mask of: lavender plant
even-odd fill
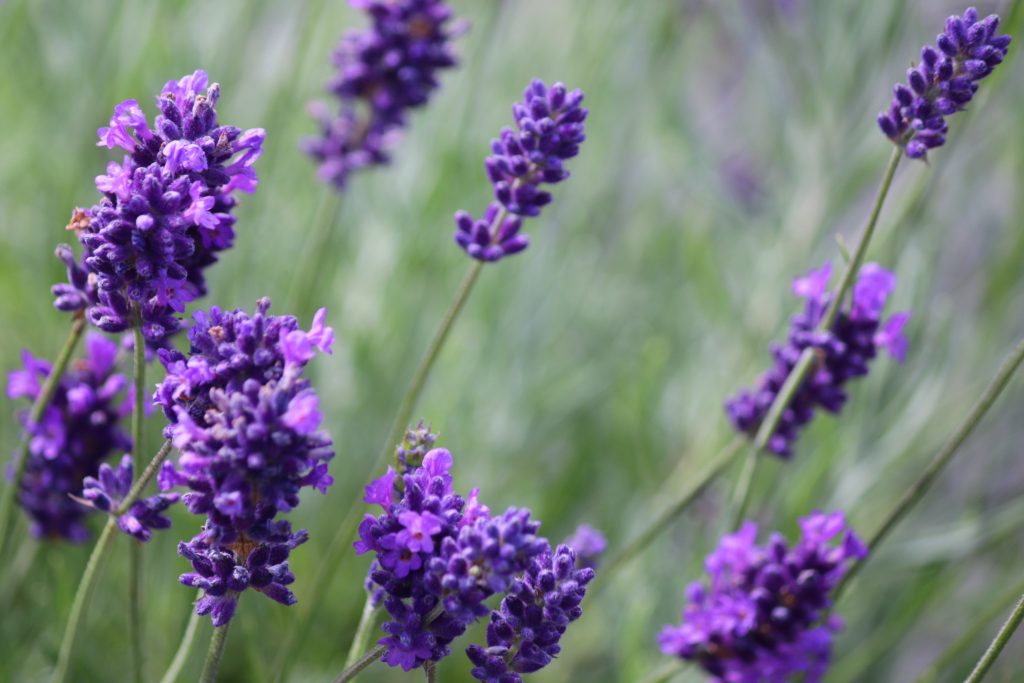
[[[704,563],[711,580],[706,584],[697,582],[688,587],[682,625],[665,627],[658,638],[663,653],[698,663],[716,681],[736,683],[784,683],[797,675],[809,683],[822,680],[829,663],[833,634],[841,628],[841,621],[828,614],[831,592],[851,561],[865,556],[868,550],[846,524],[843,513],[814,513],[800,520],[801,539],[791,547],[781,535],[775,534],[765,546],[756,544],[758,525],[748,521],[735,533],[725,535]]]
[[[158,385],[155,399],[170,421],[164,433],[181,452],[177,466],[166,462],[160,474],[160,489],[186,485],[190,491],[182,498],[190,513],[207,516],[202,531],[189,542],[180,542],[177,551],[191,563],[194,571],[181,575],[180,582],[205,592],[195,606],[198,614],[210,614],[215,626],[225,626],[233,616],[239,594],[249,588],[285,605],[293,604],[296,600],[287,586],[295,580],[286,563],[291,550],[309,539],[304,529],[294,532],[289,521],[276,518],[298,506],[300,489],[311,486],[325,494],[333,479],[326,470],[333,453],[330,437],[319,428],[322,420],[317,394],[301,373],[318,350],[330,353],[334,330],[324,324],[326,310],[318,312],[309,331],[300,330],[295,317],[267,315],[271,302],[266,297],[258,302],[253,316],[241,310],[197,312],[189,332],[190,354],[161,349],[160,356],[168,377]]]
[[[318,176],[339,190],[344,188],[351,173],[366,167],[388,163],[396,140],[407,123],[409,111],[424,106],[439,86],[438,78],[441,72],[458,64],[450,42],[466,28],[461,22],[454,22],[451,8],[441,0],[350,0],[351,5],[365,12],[372,25],[367,30],[347,32],[332,55],[337,72],[327,88],[338,100],[336,114],[323,102],[311,102],[310,112],[320,125],[320,135],[303,140],[303,149],[319,164]]]

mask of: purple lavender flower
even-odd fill
[[[27,411],[20,415],[20,420],[27,433],[29,441],[28,459],[17,500],[32,519],[31,533],[38,538],[61,538],[77,542],[85,540],[89,534],[82,520],[89,510],[74,502],[68,495],[81,492],[84,478],[97,474],[101,463],[116,451],[131,451],[131,439],[120,426],[120,420],[131,411],[132,401],[127,379],[114,371],[118,345],[98,334],[90,333],[86,338],[86,356],[72,364],[59,382],[53,397],[38,423],[29,424]],[[26,398],[33,401],[39,396],[43,382],[51,371],[50,363],[33,357],[28,351],[22,351],[24,369],[10,373],[6,392],[10,399]]]
[[[601,557],[607,549],[607,542],[603,534],[595,528],[587,524],[581,524],[570,537],[565,540],[563,544],[572,548],[576,555],[576,560],[579,567],[597,568]]]
[[[161,113],[150,126],[138,102],[130,99],[116,106],[108,127],[99,128],[99,146],[120,147],[128,152],[121,163],[109,162],[106,174],[96,177],[96,187],[104,197],[90,209],[76,209],[69,225],[85,249],[80,263],[67,246],[57,251],[68,270],[68,283],[54,285],[55,306],[62,311],[86,310],[90,321],[104,331],[118,332],[135,327],[138,316],[146,340],[157,345],[182,327],[177,315],[187,303],[206,293],[204,272],[234,240],[234,191],[254,192],[258,181],[252,166],[261,153],[265,132],[261,129],[245,130],[218,124],[215,107],[220,93],[218,84],[209,85],[203,70],[166,84],[156,101]]]
[[[169,374],[157,388],[155,399],[171,421],[164,433],[181,452],[177,467],[167,463],[159,477],[161,490],[181,484],[191,489],[182,498],[190,512],[208,517],[202,531],[191,542],[179,544],[179,553],[191,561],[195,572],[181,576],[182,584],[203,588],[209,600],[201,600],[196,610],[224,623],[230,618],[238,592],[251,587],[286,605],[295,600],[286,587],[292,580],[286,564],[288,552],[306,539],[305,530],[293,533],[290,524],[275,517],[298,506],[300,489],[312,486],[324,493],[333,480],[326,470],[333,453],[329,436],[318,428],[322,419],[317,396],[301,373],[318,349],[330,353],[334,330],[324,325],[325,311],[319,310],[309,331],[300,330],[294,316],[269,316],[270,299],[261,299],[253,316],[241,310],[197,312],[189,336],[191,347],[189,356],[168,349],[158,353]]]
[[[833,634],[842,627],[834,616],[817,625],[831,604],[829,595],[846,571],[850,561],[867,556],[867,550],[839,512],[828,514],[816,512],[800,520],[801,540],[791,547],[781,535],[775,533],[764,547],[756,544],[757,524],[747,521],[738,532],[724,536],[718,547],[704,562],[711,581],[690,584],[681,626],[666,626],[658,637],[663,653],[699,663],[716,681],[734,683],[784,683],[799,673],[807,683],[819,682],[828,668]]]
[[[520,233],[523,218],[539,216],[541,209],[553,199],[549,192],[540,189],[542,184],[555,184],[570,176],[562,162],[578,155],[580,145],[585,139],[584,124],[588,111],[581,106],[584,96],[581,90],[568,91],[562,83],[557,83],[549,89],[541,80],[534,80],[524,92],[524,101],[513,106],[513,114],[517,129],[505,128],[498,139],[492,141],[492,155],[486,158],[485,166],[494,190],[495,201],[488,206],[482,218],[478,220],[463,210],[455,215],[456,227],[455,240],[471,257],[483,261],[497,261],[504,257],[524,250],[529,244],[528,237]]]
[[[953,15],[947,19],[945,31],[937,37],[936,47],[927,44],[921,51],[922,63],[907,70],[908,85],[898,84],[894,87],[894,98],[889,110],[878,115],[880,129],[911,158],[926,158],[928,150],[944,145],[948,128],[946,117],[965,108],[977,91],[979,81],[988,76],[1005,58],[1011,39],[1009,35],[995,35],[999,22],[999,16],[991,15],[979,22],[976,8],[970,7],[960,16]]]
[[[910,316],[909,312],[896,313],[883,323],[882,312],[896,282],[895,276],[874,263],[865,264],[858,273],[858,279],[853,288],[852,303],[842,308],[831,330],[823,332],[816,330],[833,298],[827,287],[832,267],[827,261],[822,268],[794,281],[793,293],[806,300],[805,311],[792,318],[788,340],[785,345],[773,344],[771,350],[776,363],[760,380],[754,391],[744,389],[727,401],[725,407],[733,426],[743,434],[754,435],[788,376],[805,348],[814,348],[819,355],[816,367],[797,391],[768,444],[769,450],[785,458],[792,456],[792,448],[801,430],[813,417],[817,407],[838,414],[848,397],[843,386],[850,380],[868,374],[870,361],[884,348],[901,363],[905,357],[907,343],[902,331]]]
[[[560,651],[559,642],[568,625],[582,615],[581,605],[588,584],[595,576],[593,568],[577,568],[575,552],[569,547],[562,544],[552,553],[549,547],[542,553],[534,557],[523,576],[514,580],[498,611],[493,611],[487,630],[487,648],[474,644],[467,647],[467,654],[474,666],[470,674],[476,679],[488,683],[522,683],[519,674],[535,672],[549,664]]]
[[[450,643],[465,631],[466,627],[489,612],[484,602],[493,595],[509,590],[549,547],[547,541],[537,535],[540,524],[530,518],[530,511],[513,508],[493,518],[486,507],[479,503],[475,489],[469,503],[452,491],[452,455],[446,450],[436,447],[425,454],[419,467],[411,467],[400,478],[393,468],[366,487],[365,501],[382,507],[381,516],[367,515],[360,527],[355,549],[361,554],[372,551],[376,556],[370,572],[371,585],[383,590],[378,596],[391,618],[382,628],[389,635],[379,642],[389,647],[383,661],[407,670],[447,657]]]
[[[339,189],[344,187],[350,173],[365,167],[390,162],[390,148],[405,125],[408,110],[425,105],[438,86],[438,73],[457,64],[449,42],[463,30],[463,24],[450,25],[452,10],[441,0],[349,0],[353,6],[365,12],[373,24],[366,30],[347,32],[332,55],[338,73],[327,87],[339,100],[338,114],[332,115],[327,105],[320,102],[312,103],[309,110],[321,127],[320,136],[303,140],[303,149],[319,163],[319,176]]]
[[[131,489],[134,475],[134,468],[131,455],[125,455],[116,471],[107,463],[101,464],[96,477],[88,476],[83,480],[84,488],[81,498],[73,497],[77,502],[105,513],[115,513]],[[171,520],[162,514],[169,507],[179,499],[179,493],[160,493],[153,496],[135,501],[124,513],[118,516],[118,526],[125,533],[143,542],[148,541],[151,537],[151,529],[165,529],[171,527]]]

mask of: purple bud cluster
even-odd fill
[[[903,147],[908,157],[920,159],[927,157],[927,150],[943,146],[948,129],[946,117],[964,109],[977,92],[978,82],[989,75],[1005,58],[1011,39],[1010,35],[996,35],[1000,17],[992,14],[979,22],[977,10],[971,6],[961,15],[948,17],[944,32],[937,36],[936,46],[926,45],[921,52],[921,63],[907,70],[908,85],[898,83],[894,88],[894,97],[889,110],[878,115],[878,123],[883,133],[895,143]]]
[[[120,332],[140,324],[147,341],[158,344],[182,327],[176,314],[183,311],[185,304],[206,293],[204,272],[234,240],[234,191],[254,192],[258,179],[252,166],[261,153],[265,132],[261,129],[244,130],[219,124],[215,108],[220,92],[218,84],[209,85],[203,70],[167,83],[156,100],[160,112],[151,127],[137,100],[128,100],[116,106],[108,127],[99,128],[99,146],[120,147],[128,152],[121,163],[109,162],[106,174],[96,177],[96,186],[104,197],[90,209],[76,209],[68,227],[75,232],[84,249],[82,260],[77,262],[69,248],[61,247],[57,253],[68,269],[68,282],[53,286],[56,308],[68,311],[86,310],[90,322],[107,332]]]
[[[83,480],[84,488],[81,498],[75,498],[79,502],[107,514],[116,514],[132,487],[134,474],[134,468],[131,455],[124,455],[116,471],[107,463],[100,464],[97,477],[88,476]],[[153,496],[135,501],[122,513],[118,515],[118,526],[125,533],[143,542],[150,540],[152,529],[165,529],[171,527],[171,520],[162,514],[169,507],[179,499],[179,493],[160,493]]]
[[[270,299],[259,300],[254,316],[241,310],[197,312],[189,336],[191,348],[188,356],[172,350],[158,351],[168,376],[157,388],[155,399],[171,422],[164,431],[181,453],[176,467],[167,462],[159,476],[161,490],[184,484],[190,490],[181,498],[191,513],[207,516],[202,532],[188,543],[180,543],[178,552],[191,561],[195,572],[181,576],[182,583],[204,589],[207,596],[196,607],[200,614],[212,613],[215,625],[230,620],[239,591],[250,587],[286,605],[295,601],[286,586],[293,580],[286,563],[289,551],[306,540],[305,530],[293,533],[289,522],[275,518],[298,506],[300,489],[311,486],[324,493],[333,480],[326,470],[333,455],[331,438],[319,429],[322,418],[317,395],[301,373],[318,349],[330,353],[334,330],[324,325],[325,310],[319,310],[309,331],[300,330],[295,317],[268,315]]]
[[[521,674],[534,672],[548,665],[561,650],[559,643],[568,625],[582,615],[581,605],[588,584],[595,576],[593,568],[577,568],[577,556],[571,547],[562,544],[552,553],[549,547],[533,560],[525,574],[513,581],[498,610],[493,611],[487,630],[487,648],[474,644],[467,647],[467,654],[474,666],[470,674],[476,679],[488,683],[521,683]]]
[[[908,343],[902,331],[910,316],[909,312],[895,313],[883,323],[881,314],[896,283],[895,275],[873,263],[864,264],[853,288],[852,302],[841,309],[830,331],[817,330],[833,298],[827,287],[832,267],[827,261],[822,268],[794,281],[793,293],[806,300],[805,310],[792,318],[787,342],[770,346],[776,364],[761,378],[755,390],[743,389],[724,404],[734,428],[747,435],[754,435],[805,348],[813,348],[817,354],[816,364],[811,374],[798,389],[767,445],[768,449],[781,457],[788,458],[802,428],[811,421],[818,407],[832,413],[839,413],[847,398],[845,386],[848,381],[868,374],[869,364],[882,348],[901,363],[905,357]]]
[[[579,582],[574,605],[553,600],[559,590],[569,591],[565,583],[542,580],[551,609],[532,608],[536,601],[530,590],[539,590],[541,576],[554,575],[549,541],[538,535],[540,525],[527,510],[514,508],[494,517],[478,499],[478,491],[473,489],[467,501],[452,490],[452,456],[446,449],[434,448],[424,454],[418,466],[409,464],[401,475],[393,468],[366,487],[365,502],[382,506],[381,516],[366,515],[359,529],[356,552],[375,554],[369,578],[390,617],[382,628],[388,635],[379,642],[388,648],[382,660],[407,671],[431,661],[439,661],[450,653],[450,645],[470,624],[490,613],[493,623],[506,612],[492,612],[485,602],[492,596],[505,593],[509,611],[507,619],[522,635],[518,642],[536,642],[536,646],[518,646],[506,663],[516,671],[527,672],[543,667],[557,651],[557,636],[568,622],[578,617],[583,582]],[[410,432],[398,453],[414,451],[418,444],[433,443],[435,437],[421,428]],[[559,605],[570,612],[552,612]],[[548,652],[547,659],[535,652]],[[569,569],[575,571],[571,555]],[[522,630],[535,627],[535,633]],[[515,622],[514,618],[533,620]]]
[[[705,565],[711,581],[692,583],[687,590],[687,602],[680,626],[666,626],[658,638],[663,653],[697,663],[721,683],[784,683],[800,673],[807,683],[819,682],[828,668],[833,636],[843,625],[836,617],[823,618],[831,604],[830,595],[852,561],[866,557],[867,550],[839,512],[828,514],[816,512],[800,520],[801,538],[792,548],[780,534],[774,534],[766,545],[756,545],[757,525],[747,521],[738,532],[723,536],[717,549],[706,558]]]
[[[342,38],[332,57],[338,72],[327,87],[340,101],[336,115],[322,102],[311,103],[310,111],[321,127],[319,136],[303,140],[303,149],[319,163],[319,177],[340,189],[345,186],[350,173],[364,167],[389,163],[391,146],[405,124],[408,110],[425,105],[438,86],[438,73],[457,64],[450,43],[463,28],[450,25],[452,10],[441,0],[350,0],[350,4],[368,14],[372,26],[364,30],[348,32]]]
[[[19,417],[29,439],[28,458],[16,500],[32,519],[31,532],[37,538],[61,538],[77,542],[85,540],[89,534],[82,520],[89,510],[68,497],[81,492],[84,478],[97,474],[102,462],[116,451],[131,451],[131,439],[120,425],[120,420],[131,411],[131,393],[126,376],[115,372],[117,344],[96,333],[87,334],[85,357],[72,363],[59,382],[52,399],[37,423],[29,424],[27,411]],[[51,364],[23,350],[24,369],[10,373],[7,386],[7,396],[11,399],[26,398],[33,401],[39,396],[43,383],[52,370]]]
[[[455,242],[473,258],[488,262],[498,261],[505,256],[523,251],[529,244],[529,238],[521,232],[523,218],[539,216],[542,208],[552,200],[551,193],[541,189],[541,185],[561,182],[569,176],[563,162],[578,155],[580,145],[585,139],[585,120],[589,111],[581,106],[584,96],[581,90],[568,91],[561,82],[549,88],[540,80],[535,80],[525,89],[523,101],[512,106],[516,129],[504,128],[498,139],[492,140],[492,153],[485,161],[486,170],[494,189],[495,201],[488,206],[480,220],[464,211],[456,212]]]

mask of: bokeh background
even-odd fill
[[[788,292],[791,278],[838,256],[834,236],[856,239],[891,147],[873,122],[909,63],[962,5],[955,1],[665,0],[451,0],[473,27],[457,44],[463,66],[447,73],[430,107],[416,113],[391,166],[354,176],[327,239],[317,241],[316,215],[326,192],[296,144],[315,129],[304,109],[330,76],[329,54],[342,31],[365,23],[343,0],[6,1],[0,13],[0,368],[14,369],[22,346],[52,359],[66,335],[68,319],[52,309],[47,288],[64,276],[53,252],[73,207],[95,202],[93,179],[113,156],[93,143],[117,101],[137,97],[150,114],[163,82],[202,67],[222,86],[221,121],[269,131],[259,190],[240,207],[237,244],[210,273],[212,294],[198,305],[245,306],[268,294],[280,312],[326,305],[339,337],[335,353],[312,368],[338,452],[330,494],[309,493],[292,518],[312,539],[292,556],[300,605],[289,609],[247,594],[230,635],[221,681],[262,681],[302,603],[319,603],[318,617],[292,659],[289,681],[328,681],[340,671],[363,598],[361,584],[368,560],[347,552],[327,593],[308,591],[338,524],[362,485],[421,351],[469,262],[451,240],[454,210],[480,211],[490,196],[481,161],[529,79],[561,80],[588,93],[588,140],[545,215],[528,226],[534,244],[526,253],[486,268],[417,408],[456,456],[456,487],[480,486],[491,507],[530,506],[556,541],[588,521],[620,547],[680,490],[732,435],[720,407],[725,396],[756,378],[769,361],[766,344],[782,335],[797,304]],[[1024,151],[1021,11],[1007,2],[982,2],[979,10],[1011,14],[1012,54],[967,113],[953,118],[949,144],[925,163],[903,163],[869,255],[900,276],[891,311],[912,308],[911,350],[903,367],[885,358],[856,386],[842,419],[817,418],[787,465],[771,460],[759,470],[752,513],[766,527],[794,534],[797,517],[815,508],[847,510],[857,528],[870,533],[967,409],[1024,330],[1024,232],[1021,227]],[[838,609],[846,621],[828,681],[909,681],[986,610],[995,615],[939,680],[961,680],[997,628],[1024,569],[1023,381],[1014,383],[928,496],[871,562]],[[701,575],[701,560],[717,541],[736,472],[732,470],[670,529],[587,602],[585,617],[570,629],[561,658],[532,681],[638,681],[665,663],[653,638],[664,623],[677,621],[685,584]],[[0,681],[46,680],[89,546],[32,545],[21,522],[0,605]],[[145,551],[146,673],[158,680],[177,646],[194,594],[175,580],[187,567],[174,545],[194,533],[200,521],[178,508],[173,529],[159,534]],[[126,611],[128,542],[119,540],[104,570],[72,664],[75,682],[127,680]],[[1024,669],[1024,636],[1017,636],[990,678],[1016,682]],[[211,627],[204,619],[182,681],[196,677]],[[469,681],[460,647],[440,668],[441,681]],[[0,418],[0,444],[10,452],[18,440],[12,402]],[[420,679],[378,666],[365,675],[366,682]],[[297,282],[316,286],[307,301],[298,301]],[[148,441],[156,445],[161,419],[152,419]]]

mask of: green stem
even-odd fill
[[[988,671],[997,659],[1006,645],[1012,637],[1017,628],[1024,619],[1024,594],[1018,601],[1013,611],[995,637],[967,679],[964,683],[978,683],[983,680]]]
[[[369,596],[367,596],[357,628],[345,662],[346,667],[353,665],[361,654],[365,652],[372,632],[375,625],[377,610]]]
[[[48,406],[65,371],[72,355],[85,329],[85,317],[79,316],[73,320],[69,335],[42,386],[39,394],[31,407],[26,424],[26,428],[39,422]],[[22,438],[14,459],[14,475],[5,488],[0,499],[0,555],[5,551],[12,525],[16,496],[28,462],[30,439],[26,433]]]
[[[333,683],[349,683],[354,680],[356,676],[372,664],[380,659],[386,651],[386,647],[381,644],[370,651],[356,662],[352,665],[347,667],[338,677],[334,679]]]
[[[741,437],[736,437],[713,459],[711,463],[696,479],[696,483],[692,485],[673,503],[658,516],[632,541],[624,548],[612,556],[605,564],[599,574],[603,579],[611,575],[636,556],[661,532],[692,503],[718,475],[726,469],[740,451],[746,441]]]
[[[474,261],[458,288],[415,372],[401,403],[383,446],[370,470],[368,477],[382,468],[401,439],[431,371],[455,322],[469,297],[484,265],[483,261]],[[337,530],[320,564],[320,568],[312,584],[310,595],[323,595],[331,578],[338,569],[340,553],[355,539],[362,501],[356,498]],[[278,653],[272,680],[280,681],[286,671],[291,650],[304,634],[318,605],[316,601],[309,601],[309,608],[297,615],[297,621],[286,637]],[[493,224],[500,226],[505,214],[500,211]]]
[[[135,542],[130,546],[129,580],[129,637],[133,678],[136,683],[143,683],[143,644],[142,597],[141,589],[142,579],[142,544]],[[146,386],[145,377],[146,362],[145,355],[146,346],[141,326],[141,317],[137,315],[134,330],[134,403],[131,423],[134,467],[137,472],[142,466],[141,457],[143,450],[143,429]]]
[[[341,200],[338,191],[331,186],[326,186],[314,214],[312,234],[307,238],[295,272],[288,298],[292,305],[290,310],[296,315],[301,317],[309,314],[311,296],[316,292],[317,278],[321,270],[324,256],[328,251],[331,235],[340,215]]]
[[[163,676],[160,680],[160,683],[175,683],[188,658],[200,620],[200,616],[193,607],[190,613],[190,617],[177,650],[171,663]]]
[[[875,533],[870,538],[867,544],[873,554],[896,525],[925,494],[936,478],[946,466],[959,448],[974,430],[1005,388],[1024,359],[1024,339],[1021,339],[1011,353],[1006,357],[995,376],[975,403],[967,417],[954,431],[922,473],[918,479],[903,495]],[[867,561],[867,557],[853,564],[837,586],[834,595],[833,602],[837,602],[845,589]]]
[[[80,623],[93,593],[100,566],[112,542],[116,525],[116,516],[110,515],[88,561],[75,596],[60,648],[56,665],[50,683],[63,683],[67,674],[68,666]]]
[[[759,460],[759,449],[751,448],[748,455],[744,460],[733,498],[733,516],[731,529],[738,529],[745,517],[750,501],[752,485]]]
[[[866,226],[844,271],[829,307],[819,325],[817,330],[829,330],[837,318],[842,303],[854,280],[866,253],[868,245],[874,233],[884,203],[892,184],[896,169],[902,157],[902,147],[894,146]],[[786,409],[813,367],[816,356],[814,348],[809,348],[804,350],[799,360],[790,373],[768,411],[758,430],[754,440],[755,449],[759,452],[763,451],[777,428]]]
[[[426,661],[423,666],[427,683],[437,683],[438,679],[436,664],[432,661]]]
[[[117,523],[117,517],[124,513],[137,499],[146,484],[156,471],[171,449],[171,442],[167,440],[133,486],[118,508],[109,517],[87,563],[74,598],[53,674],[50,683],[64,683],[71,654],[80,624],[92,595],[100,566],[110,546]]]
[[[230,622],[221,626],[215,627],[212,634],[209,649],[199,679],[199,683],[215,683],[220,663],[223,653]]]
[[[1021,581],[994,602],[971,622],[970,626],[955,639],[931,665],[916,679],[915,683],[934,683],[941,673],[948,671],[955,662],[960,661],[962,655],[976,639],[983,629],[997,616],[1003,613],[1007,608],[1007,604],[1011,605],[1018,600],[1024,589],[1024,581]]]

